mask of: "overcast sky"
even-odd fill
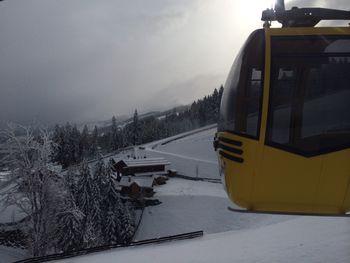
[[[36,119],[50,123],[70,121],[77,122],[108,119],[115,115],[130,115],[136,107],[140,112],[169,108],[176,105],[185,104],[210,93],[224,83],[234,58],[240,47],[251,31],[261,26],[260,18],[262,9],[269,7],[271,1],[256,0],[176,0],[6,0],[0,4],[0,120],[24,121]],[[346,8],[348,0],[342,0],[343,4],[332,7]],[[325,6],[329,7],[326,1],[319,1]],[[301,1],[308,4],[314,1]]]

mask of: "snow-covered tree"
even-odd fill
[[[44,255],[52,246],[52,238],[54,230],[56,213],[62,205],[63,201],[63,197],[60,193],[64,185],[50,163],[52,143],[48,132],[44,129],[36,129],[12,124],[6,129],[1,131],[0,133],[11,150],[7,159],[10,163],[12,167],[12,187],[7,191],[2,193],[7,204],[16,206],[24,213],[28,216],[30,220],[28,224],[29,229],[30,249],[32,255],[37,256]],[[36,131],[36,136],[33,135]],[[21,136],[16,135],[21,133]]]
[[[78,250],[82,247],[83,235],[82,230],[82,226],[84,215],[75,205],[70,206],[64,211],[63,211],[57,215],[57,231],[56,229],[57,246],[60,250],[64,251],[71,251]]]
[[[87,228],[88,230],[90,226],[92,230],[92,234],[94,234],[93,244],[97,244],[97,242],[101,239],[102,217],[103,219],[102,210],[102,197],[101,186],[103,186],[103,182],[99,177],[95,177],[92,181],[91,190],[90,211],[89,216],[87,219]]]
[[[121,228],[120,226],[120,232],[119,234],[120,238],[119,242],[125,244],[127,244],[131,242],[135,232],[135,223],[134,216],[127,202],[126,204],[122,204],[121,209],[119,212]]]
[[[107,209],[105,216],[103,231],[104,236],[106,245],[107,244],[114,244],[118,243],[119,239],[120,224],[120,220],[116,212],[117,210],[115,206],[111,204],[110,204]]]
[[[91,204],[92,181],[92,178],[90,173],[90,169],[87,163],[83,162],[80,168],[80,174],[78,182],[78,186],[76,200],[77,198],[77,204],[79,208],[84,214],[86,217],[90,214]]]

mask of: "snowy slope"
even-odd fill
[[[190,181],[171,178],[167,184],[156,188],[156,195],[163,203],[158,206],[146,208],[143,221],[137,234],[138,239],[159,235],[177,233],[202,229],[206,232],[204,237],[194,240],[173,242],[160,245],[150,245],[142,247],[127,248],[61,261],[66,263],[95,262],[105,263],[112,262],[162,262],[257,262],[261,263],[280,262],[323,262],[346,263],[350,262],[350,218],[281,216],[246,214],[228,212],[226,206],[230,204],[220,184]],[[198,165],[199,175],[205,177],[218,178],[215,154],[212,150],[211,140],[215,132],[214,128],[163,145],[159,143],[147,145],[145,153],[149,156],[163,156],[173,163],[173,168],[186,175],[196,176],[196,165]]]
[[[233,230],[238,230],[258,227],[295,218],[290,216],[266,215],[259,214],[255,215],[232,213],[226,208],[231,205],[221,185],[212,183],[171,178],[166,185],[155,187],[156,194],[154,198],[157,198],[163,203],[159,205],[145,208],[143,219],[134,240],[140,240],[178,234],[193,231],[202,230],[206,233],[215,233]]]
[[[198,230],[204,230],[204,237],[192,240],[171,242],[162,244],[119,249],[58,261],[64,263],[83,263],[97,262],[101,263],[116,262],[150,262],[154,263],[175,262],[257,262],[261,263],[280,262],[307,262],[314,263],[319,262],[346,263],[350,262],[350,218],[285,216],[253,214],[244,214],[227,211],[227,207],[230,203],[220,184],[171,178],[166,185],[155,187],[156,197],[161,201],[162,205],[146,208],[143,219],[135,239],[141,239]],[[172,141],[163,145],[159,142],[148,144],[143,152],[149,156],[163,156],[173,163],[173,168],[185,175],[197,176],[196,169],[202,177],[218,178],[215,153],[213,153],[211,141],[216,129],[214,128]]]
[[[217,159],[212,145],[215,132],[217,127],[213,125],[200,129],[197,133],[181,138],[185,134],[178,135],[179,139],[163,145],[161,144],[169,140],[169,138],[167,139],[145,145],[145,149],[139,153],[148,157],[164,157],[172,163],[171,167],[177,170],[180,174],[194,177],[219,178]]]
[[[20,260],[24,259],[28,257],[28,254],[26,250],[22,250],[22,249],[8,247],[4,246],[0,246],[0,263],[14,262]]]
[[[99,263],[120,262],[136,263],[143,262],[161,263],[180,262],[200,262],[204,263],[221,262],[233,262],[237,263],[250,262],[268,263],[275,262],[293,263],[298,262],[309,262],[311,263],[320,262],[346,263],[350,262],[350,220],[346,218],[334,218],[298,217],[290,220],[254,229],[248,229],[240,231],[233,231],[216,234],[206,235],[202,238],[188,241],[181,241],[168,243],[160,245],[150,245],[142,247],[128,248],[59,261],[56,262],[83,263],[101,262]]]

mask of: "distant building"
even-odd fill
[[[155,179],[152,177],[141,177],[127,176],[123,176],[120,181],[117,188],[120,193],[122,196],[126,196],[135,199],[142,199],[145,197],[151,197],[155,194],[154,193],[153,187],[155,183]]]
[[[117,162],[113,161],[112,164],[113,169],[116,173],[119,178],[119,181],[122,176],[142,176],[165,175],[167,172],[167,167],[171,164],[166,159],[162,158],[146,158],[142,159],[124,159]]]

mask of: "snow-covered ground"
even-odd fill
[[[142,221],[134,240],[140,240],[178,234],[192,231],[203,230],[205,234],[259,227],[263,225],[266,225],[291,219],[291,216],[275,216],[258,214],[254,215],[242,214],[230,212],[227,208],[231,204],[222,188],[221,184],[205,182],[184,180],[183,179],[171,178],[166,185],[155,187],[156,194],[154,198],[158,198],[162,204],[145,208]]]
[[[136,263],[143,262],[161,263],[180,262],[200,262],[204,263],[221,262],[247,263],[256,262],[262,263],[281,262],[287,263],[304,262],[310,263],[317,262],[327,262],[346,263],[350,262],[350,221],[346,218],[338,218],[296,217],[294,219],[257,228],[206,235],[202,238],[186,241],[179,241],[167,243],[160,245],[150,245],[139,247],[120,249],[59,261],[58,262],[80,263],[101,262],[99,263],[120,262]]]
[[[102,263],[115,262],[161,262],[257,262],[261,263],[280,262],[323,262],[346,263],[350,262],[350,218],[286,216],[278,215],[246,214],[227,211],[227,206],[231,205],[221,185],[216,183],[170,178],[166,185],[155,187],[155,197],[162,201],[160,205],[146,208],[144,213],[142,222],[135,237],[136,240],[199,230],[204,230],[204,236],[193,240],[177,241],[155,245],[148,245],[137,247],[117,249],[59,261],[63,263],[98,262]],[[219,178],[216,163],[216,157],[211,144],[215,132],[215,128],[199,132],[165,144],[157,142],[146,145],[142,153],[148,156],[162,156],[172,162],[173,168],[185,175],[215,178]]]
[[[161,262],[257,262],[261,263],[280,262],[329,262],[346,263],[350,262],[350,218],[285,216],[245,214],[230,212],[226,209],[230,203],[220,184],[171,178],[166,185],[157,187],[155,197],[162,201],[162,205],[146,208],[143,220],[135,239],[139,239],[204,229],[204,237],[185,241],[176,241],[159,245],[149,245],[138,247],[118,249],[60,261],[65,263],[96,262],[104,263],[113,262]],[[173,168],[186,175],[196,176],[196,169],[202,177],[218,178],[215,153],[213,152],[211,142],[214,135],[215,129],[211,129],[165,144],[147,144],[145,152],[148,156],[163,156],[173,163]]]
[[[16,248],[12,248],[4,246],[0,246],[0,263],[4,263],[13,262],[24,259],[28,257],[28,254],[26,250],[24,250]]]
[[[171,162],[171,168],[176,169],[179,174],[194,177],[202,177],[218,179],[219,177],[218,167],[216,155],[213,149],[213,140],[216,129],[215,125],[207,127],[194,134],[181,138],[184,135],[177,135],[180,139],[172,141],[163,145],[161,144],[170,140],[168,139],[163,140],[145,145],[145,150],[140,150],[140,155],[150,157],[164,157]]]

